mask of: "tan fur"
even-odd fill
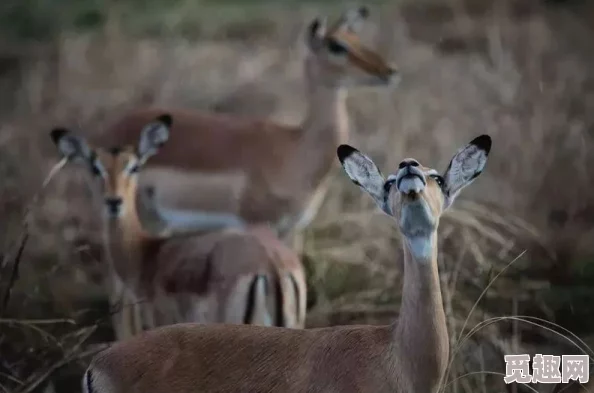
[[[138,109],[126,115],[96,138],[101,143],[127,144],[136,141],[143,125],[164,111],[171,113],[175,119],[172,129],[171,139],[158,156],[151,160],[141,177],[141,184],[153,183],[161,190],[163,199],[167,204],[236,214],[249,222],[271,222],[283,237],[298,225],[298,229],[307,225],[314,216],[329,183],[324,181],[334,164],[334,148],[348,138],[348,130],[344,83],[351,81],[349,86],[376,85],[388,85],[391,76],[396,75],[396,70],[378,54],[362,45],[356,33],[346,28],[344,19],[339,24],[328,30],[320,41],[334,40],[345,46],[348,52],[340,59],[330,55],[326,46],[309,53],[304,64],[309,97],[307,115],[299,126],[278,124],[262,119],[245,118],[222,114],[202,113],[193,110],[153,108]],[[218,176],[229,179],[226,183],[217,180]],[[177,176],[167,176],[167,171],[175,172]],[[243,179],[237,183],[234,179],[240,175]],[[300,159],[306,155],[308,159],[304,162]]]
[[[96,162],[102,170],[94,175],[98,190],[106,201],[110,198],[121,198],[122,208],[120,216],[106,218],[105,246],[110,268],[108,285],[110,302],[117,312],[113,321],[117,339],[124,339],[158,326],[182,322],[219,323],[245,323],[303,328],[305,320],[306,288],[303,267],[297,255],[279,240],[271,229],[264,225],[253,225],[244,229],[227,229],[207,233],[165,222],[155,201],[138,193],[137,175],[128,170],[135,165],[140,165],[141,160],[134,148],[130,146],[114,150],[88,147],[90,152],[87,164],[91,169]],[[251,295],[252,282],[261,275],[258,294]],[[295,281],[296,285],[287,285],[287,276]]]
[[[449,355],[448,336],[438,273],[437,226],[445,204],[443,191],[425,167],[420,167],[426,184],[420,192],[404,193],[394,185],[387,191],[388,213],[396,219],[403,236],[405,274],[399,319],[389,326],[344,326],[305,330],[247,326],[181,324],[156,330],[117,344],[95,357],[89,368],[90,375],[100,376],[101,383],[90,382],[94,393],[191,393],[195,392],[212,393],[253,392],[280,393],[349,393],[353,392],[394,393],[435,393],[445,373]],[[418,222],[426,232],[428,251],[414,246],[414,235],[407,231],[419,229]],[[373,190],[386,193],[383,177],[377,172]],[[359,170],[353,165],[351,171],[361,177],[370,176],[372,166]],[[428,215],[418,214],[420,205]]]

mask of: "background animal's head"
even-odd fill
[[[64,128],[55,128],[50,133],[51,138],[61,154],[71,161],[83,161],[91,173],[99,182],[107,214],[111,217],[120,217],[125,211],[127,201],[132,201],[135,197],[137,185],[137,174],[148,158],[157,153],[160,147],[168,140],[172,119],[170,115],[165,114],[160,116],[143,128],[137,146],[129,146],[113,147],[108,149],[92,147],[83,137],[76,135]]]
[[[386,61],[381,55],[365,46],[360,40],[359,33],[365,20],[370,12],[365,6],[345,12],[334,26],[327,27],[325,18],[315,18],[309,25],[307,32],[307,43],[310,50],[310,56],[307,64],[308,72],[314,73],[320,83],[335,87],[340,86],[348,87],[359,86],[387,85],[396,81],[400,76],[395,66]]]

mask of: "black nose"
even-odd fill
[[[122,204],[122,198],[112,197],[110,198],[106,198],[105,201],[106,204],[110,213],[114,214],[118,213]]]
[[[416,167],[414,166],[419,166],[419,162],[413,159],[403,160],[399,165],[399,169],[400,169],[411,166]]]

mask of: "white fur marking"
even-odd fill
[[[384,179],[382,174],[372,160],[359,152],[354,152],[344,160],[343,165],[346,172],[351,179],[359,183],[363,189],[367,191],[379,203],[381,203],[383,194],[383,187]]]
[[[87,374],[90,370],[91,374],[91,385],[93,389],[92,393],[116,392],[114,384],[112,383],[107,375],[96,368],[94,368],[91,366],[85,373],[83,377],[83,392],[88,392],[86,382]]]
[[[403,234],[408,237],[419,236],[426,236],[434,231],[434,223],[435,219],[430,208],[427,204],[424,199],[420,198],[415,201],[406,203],[402,208],[400,220],[400,227]]]
[[[259,276],[256,282],[256,286],[254,304],[254,311],[253,320],[250,322],[253,324],[267,326],[273,326],[273,320],[270,314],[267,306],[266,291],[266,277],[262,276]]]
[[[181,229],[192,230],[210,230],[223,229],[228,227],[239,228],[245,228],[245,223],[239,218],[232,214],[197,211],[183,209],[163,208],[159,208],[163,218],[173,230]]]
[[[416,177],[406,177],[401,180],[399,190],[404,193],[408,193],[413,192],[418,194],[424,189],[424,185],[421,179],[415,176]]]
[[[419,235],[421,236],[414,236],[406,238],[412,255],[415,260],[420,263],[424,264],[429,262],[432,255],[432,242],[431,235],[427,236]]]

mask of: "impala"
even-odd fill
[[[198,245],[204,248],[212,265],[219,267],[208,276],[215,282],[222,282],[229,271],[239,274],[240,270],[246,274],[241,291],[236,291],[234,299],[219,288],[220,297],[231,299],[235,305],[228,309],[224,317],[219,316],[217,321],[251,324],[259,324],[299,328],[304,328],[307,299],[307,290],[304,271],[297,254],[280,241],[270,226],[253,224],[241,230],[230,228],[224,231],[213,232],[200,236],[200,243],[194,242],[193,252],[185,258],[195,257]],[[165,209],[157,204],[154,187],[146,186],[139,190],[137,201],[144,214],[146,224],[153,232],[166,236],[183,231],[187,232],[186,225],[180,226],[174,222],[195,221],[198,217],[210,215],[178,209]],[[262,274],[258,277],[252,277],[254,266],[261,266]],[[180,275],[184,273],[172,265],[168,272]],[[191,274],[195,261],[188,259],[189,268],[185,272]],[[271,290],[278,295],[268,297],[268,307],[264,301]],[[227,268],[226,260],[233,261],[233,268]],[[254,298],[250,300],[244,298],[246,293]],[[271,289],[271,284],[277,286]],[[240,313],[236,310],[246,310]]]
[[[199,391],[205,393],[258,392],[277,393],[366,392],[381,393],[436,392],[444,375],[449,355],[448,336],[438,273],[437,229],[442,212],[448,208],[462,189],[471,183],[483,171],[491,146],[490,136],[481,135],[456,152],[444,174],[420,165],[415,159],[404,159],[395,173],[386,179],[372,161],[353,147],[342,145],[337,150],[338,156],[348,176],[372,197],[383,211],[395,219],[403,239],[405,273],[399,319],[389,326],[345,326],[306,330],[238,325],[214,325],[180,324],[156,329],[117,344],[94,357],[83,378],[84,392],[109,393],[191,393]]]
[[[104,202],[105,230],[105,247],[109,268],[108,291],[111,305],[122,309],[114,315],[113,323],[117,339],[123,339],[153,327],[180,322],[221,322],[304,327],[305,291],[304,273],[299,258],[265,227],[244,227],[243,222],[233,215],[169,210],[158,207],[152,196],[138,192],[137,175],[144,164],[168,139],[172,118],[166,113],[144,126],[137,145],[106,149],[92,147],[82,138],[63,128],[51,130],[51,136],[61,154],[70,160],[83,161],[98,183],[97,192],[102,192]]]
[[[325,19],[317,18],[310,23],[307,32],[308,54],[304,60],[305,82],[308,93],[308,108],[304,119],[299,126],[274,123],[268,120],[238,117],[227,114],[203,113],[183,109],[141,108],[126,114],[96,138],[101,143],[107,141],[126,145],[138,139],[142,126],[164,110],[171,113],[176,120],[172,130],[172,139],[149,164],[140,179],[141,184],[155,184],[161,191],[161,199],[169,206],[193,206],[201,210],[226,212],[239,216],[247,222],[267,222],[272,224],[283,238],[306,226],[313,218],[322,202],[328,185],[328,178],[334,163],[334,149],[341,143],[345,142],[348,136],[348,121],[346,105],[346,89],[358,86],[387,86],[398,79],[398,72],[379,55],[362,44],[357,34],[368,13],[367,8],[362,7],[345,13],[337,23],[327,29]]]

